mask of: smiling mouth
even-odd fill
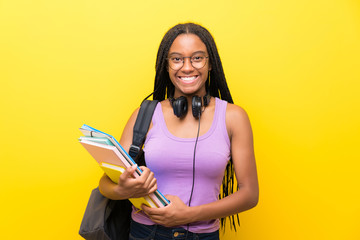
[[[186,76],[180,77],[181,76],[177,77],[184,82],[189,83],[194,81],[199,77],[197,76]]]

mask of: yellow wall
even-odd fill
[[[53,0],[49,1],[1,0],[0,5],[0,132],[1,186],[0,225],[1,239],[81,239],[77,233],[90,191],[97,183],[102,171],[77,142],[78,128],[84,123],[111,133],[118,138],[130,113],[137,107],[144,96],[150,93],[153,85],[156,52],[162,36],[170,27],[179,22],[194,21],[203,24],[213,33],[221,55],[227,79],[235,101],[248,111],[253,126],[261,194],[259,205],[255,209],[241,214],[241,227],[237,233],[238,240],[360,239],[359,227],[360,203],[359,183],[360,163],[359,145],[360,99],[360,3],[356,0],[318,0],[192,1],[135,1]],[[223,239],[235,239],[235,233],[228,231]]]

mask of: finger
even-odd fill
[[[148,178],[146,177],[148,177],[153,173],[150,169],[146,168],[143,170],[143,174],[142,172],[141,176],[144,175],[144,177]]]
[[[145,180],[144,185],[145,188],[151,188],[153,186],[154,182],[154,179],[156,183],[156,179],[154,177],[154,173],[152,172],[151,171]]]
[[[139,166],[139,167],[142,171],[146,171],[144,170],[149,169],[145,166]]]
[[[129,178],[132,177],[137,167],[137,164],[136,164],[132,166],[127,168],[120,176],[120,180],[122,181],[126,181],[128,177]]]
[[[147,188],[151,182],[151,181],[154,177],[154,174],[149,170],[151,169],[145,168],[139,178],[137,178],[137,181],[145,188]]]
[[[172,195],[165,195],[165,198],[169,200],[170,201],[174,201],[176,197]]]
[[[142,211],[147,215],[150,215],[151,207],[146,206],[148,205],[142,204],[141,207]]]
[[[154,217],[150,216],[152,217],[149,216],[150,219],[157,224],[164,225],[166,225],[162,223],[162,219],[161,219],[158,217]]]
[[[143,211],[150,215],[162,215],[163,213],[162,208],[153,208],[146,205],[142,205],[143,207]]]
[[[149,191],[148,192],[149,194],[155,192],[157,189],[157,181],[154,177],[153,179],[149,186]]]
[[[151,171],[150,170],[150,169],[144,166],[140,166],[139,168],[143,171],[142,172],[140,176],[144,176],[142,177],[147,178]]]

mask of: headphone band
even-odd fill
[[[187,99],[185,96],[181,96],[177,98],[176,99],[172,97],[168,98],[170,102],[173,109],[175,115],[180,118],[186,115],[188,108],[188,104]],[[208,92],[204,95],[206,96],[200,97],[195,95],[192,99],[192,112],[194,117],[197,118],[201,115],[202,111],[202,107],[205,107],[209,105],[211,97]]]
[[[203,106],[205,107],[209,105],[211,97],[209,93],[207,92],[202,98],[203,102]],[[172,106],[173,104],[176,99],[174,97],[170,97],[168,98],[171,104]]]

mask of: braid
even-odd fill
[[[209,56],[209,60],[211,67],[206,85],[210,96],[217,97],[230,103],[234,103],[228,87],[222,65],[220,58],[214,39],[207,29],[197,24],[191,23],[186,23],[184,24],[179,24],[170,29],[164,36],[159,46],[155,68],[156,70],[153,99],[161,101],[168,97],[173,96],[175,88],[170,79],[167,69],[167,55],[172,44],[178,35],[183,34],[195,34],[201,39],[206,46]],[[222,189],[219,195],[219,200],[233,193],[235,188],[234,183],[234,170],[232,158],[231,157],[226,167],[224,177],[222,183]],[[235,222],[235,215],[229,216],[221,219],[221,226],[225,230],[226,220],[228,217],[230,222],[230,227],[236,230],[236,226],[240,225],[239,217],[237,213]],[[239,189],[237,185],[235,189]]]

